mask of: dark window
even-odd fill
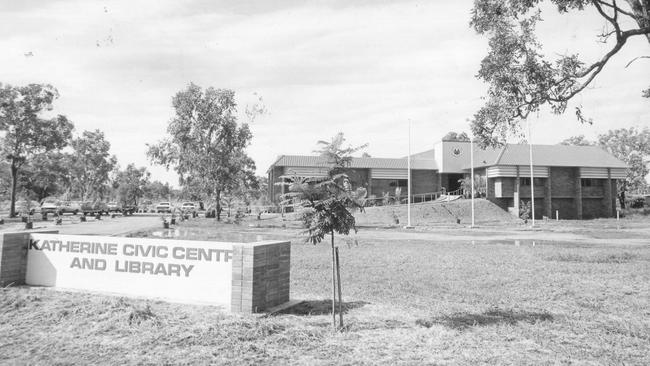
[[[531,181],[530,177],[523,177],[525,178],[520,178],[520,185],[525,186],[529,186],[531,185]],[[545,178],[534,178],[534,185],[537,186],[542,186],[545,184],[544,179]]]
[[[404,179],[399,179],[401,180],[394,180],[389,183],[389,186],[392,187],[407,187],[408,185],[408,180]]]
[[[581,186],[586,187],[602,187],[604,182],[604,180],[602,179],[585,178],[581,179]]]

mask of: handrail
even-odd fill
[[[411,195],[411,203],[418,203],[434,201],[439,199],[443,196],[454,196],[463,195],[464,190],[461,188],[447,193],[444,189],[440,191],[435,192],[419,193]],[[407,204],[407,197],[398,197],[387,195],[387,196],[371,198],[366,198],[364,205],[365,207],[374,206],[379,206],[397,204]]]

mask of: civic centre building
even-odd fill
[[[583,219],[615,216],[616,208],[617,180],[626,178],[627,165],[607,152],[595,146],[533,145],[533,183],[531,179],[529,160],[529,144],[508,144],[502,147],[482,149],[468,141],[444,141],[434,144],[433,149],[411,155],[411,186],[412,202],[417,202],[427,196],[432,197],[441,192],[460,194],[461,184],[459,180],[470,176],[470,149],[473,149],[475,178],[485,184],[485,198],[506,210],[518,211],[519,201],[529,202],[531,198],[531,182],[534,189],[535,217],[555,218],[557,213],[563,219]],[[406,196],[408,181],[408,159],[404,158],[354,158],[347,172],[353,189],[364,187],[368,193],[368,197],[381,197],[386,193],[393,195],[397,187]],[[319,156],[282,155],[268,168],[269,188],[269,198],[274,202],[278,202],[281,195],[286,192],[286,186],[274,184],[292,176],[307,177],[322,177],[326,175],[328,165],[326,159]]]

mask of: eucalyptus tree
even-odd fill
[[[189,181],[198,186],[209,196],[213,196],[216,202],[217,220],[221,218],[221,195],[236,186],[241,178],[241,172],[255,169],[254,161],[246,154],[245,148],[251,143],[252,135],[247,123],[237,124],[235,94],[232,90],[210,88],[204,89],[192,83],[186,89],[179,92],[171,99],[176,114],[169,122],[167,128],[168,138],[148,146],[147,154],[153,163],[163,165],[167,168],[173,167],[179,175],[180,185],[186,185]]]
[[[110,175],[117,163],[117,158],[110,154],[110,142],[106,140],[104,133],[97,129],[93,131],[84,131],[80,137],[72,140],[73,156],[71,162],[71,169],[75,178],[73,183],[82,200],[101,197],[105,194]]]
[[[489,48],[487,56],[483,59],[477,77],[489,85],[485,104],[474,116],[472,123],[473,134],[484,144],[495,145],[502,143],[508,134],[520,130],[519,123],[543,105],[548,105],[555,114],[565,113],[569,101],[589,86],[617,53],[627,45],[631,38],[644,38],[650,43],[650,0],[609,1],[601,0],[548,0],[560,14],[591,12],[602,18],[604,30],[594,36],[594,40],[606,44],[608,48],[597,60],[585,61],[575,52],[559,56],[553,61],[543,55],[542,45],[536,34],[536,25],[541,19],[541,6],[544,0],[475,0],[470,25],[480,34],[489,37]],[[575,113],[579,121],[591,123],[584,115],[580,107],[576,107]],[[640,55],[629,62],[642,62],[650,56]],[[650,88],[641,92],[643,97],[650,97]]]
[[[15,216],[15,203],[19,176],[24,165],[36,156],[61,149],[68,144],[72,134],[73,125],[65,116],[60,115],[50,118],[43,118],[43,114],[52,110],[54,101],[59,97],[58,91],[53,86],[44,84],[30,84],[26,86],[0,85],[0,132],[4,132],[3,143],[0,147],[2,155],[8,162],[10,166],[11,184],[11,193],[10,216]]]

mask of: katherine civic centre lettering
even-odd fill
[[[234,248],[235,243],[187,240],[79,235],[66,235],[43,233],[34,233],[29,236],[25,281],[28,285],[49,286],[64,288],[107,292],[139,296],[161,298],[186,302],[214,303],[229,306],[231,297]]]
[[[104,271],[112,269],[116,272],[124,272],[168,276],[189,277],[195,265],[191,264],[179,263],[161,263],[153,260],[158,259],[169,259],[189,261],[224,262],[232,261],[232,250],[225,249],[177,246],[170,246],[163,244],[148,245],[129,243],[122,244],[107,242],[81,241],[49,239],[30,239],[29,250],[47,251],[93,255],[116,256],[120,254],[125,257],[133,257],[133,259],[114,259],[110,265],[108,259],[85,256],[73,256],[69,267],[84,270],[91,270]]]

